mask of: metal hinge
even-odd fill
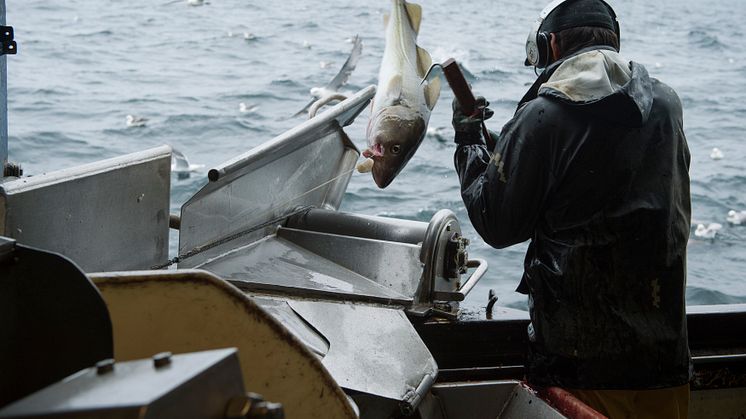
[[[0,55],[9,55],[17,53],[17,44],[14,40],[14,34],[13,27],[9,26],[0,26],[0,43],[1,51]]]

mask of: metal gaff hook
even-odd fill
[[[431,80],[429,79],[431,79],[433,75],[432,73],[434,69],[438,68],[442,74],[443,69],[442,65],[439,63],[433,63],[428,70],[422,79],[420,83],[421,86],[424,82]]]

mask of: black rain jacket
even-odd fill
[[[504,127],[491,154],[479,134],[456,133],[455,165],[461,182],[462,197],[474,226],[485,242],[498,249],[531,239],[524,265],[524,272],[518,291],[529,295],[530,318],[527,375],[529,383],[581,389],[648,389],[683,385],[691,379],[691,367],[685,312],[686,249],[690,228],[689,153],[682,125],[682,110],[679,98],[670,87],[650,77],[642,65],[621,60],[617,52],[597,47],[583,50],[547,68],[521,101],[513,118]]]

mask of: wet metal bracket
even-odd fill
[[[14,34],[13,27],[9,26],[0,26],[0,43],[1,51],[0,55],[12,55],[17,53],[17,44],[14,40]]]

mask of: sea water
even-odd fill
[[[10,157],[32,175],[107,158],[169,143],[203,168],[186,179],[172,178],[172,212],[177,213],[180,205],[206,183],[206,170],[263,142],[301,122],[303,118],[289,118],[310,100],[309,88],[325,85],[342,65],[351,47],[350,38],[357,34],[364,40],[363,54],[345,90],[352,92],[375,83],[384,46],[383,16],[390,4],[386,1],[299,0],[271,1],[209,0],[195,7],[185,0],[170,1],[152,0],[7,0],[7,22],[14,27],[20,54],[8,58]],[[746,227],[726,223],[728,210],[746,210],[746,36],[746,7],[741,0],[623,0],[612,1],[620,20],[623,56],[646,66],[650,74],[676,89],[684,106],[684,125],[692,156],[692,238],[689,242],[687,304],[746,303]],[[450,126],[452,93],[445,87],[429,122],[432,131],[399,177],[386,190],[377,189],[369,174],[354,174],[342,205],[343,211],[427,221],[443,207],[455,211],[467,237],[471,238],[470,256],[487,259],[491,268],[466,301],[465,308],[478,316],[487,302],[488,289],[495,289],[500,304],[525,309],[526,297],[514,292],[521,276],[526,243],[496,251],[482,241],[471,226],[461,201],[452,158],[455,149]],[[419,43],[439,62],[453,56],[464,66],[475,93],[487,97],[496,113],[487,125],[496,132],[512,115],[518,100],[535,78],[533,69],[523,66],[525,38],[546,0],[477,0],[467,3],[442,0],[424,1]],[[346,131],[361,150],[365,145],[366,112]],[[698,224],[723,223],[713,239],[700,239],[693,234]],[[148,119],[139,126],[127,126],[127,114]],[[722,160],[709,157],[713,147],[722,150]],[[172,257],[176,250],[176,239],[171,240]]]

